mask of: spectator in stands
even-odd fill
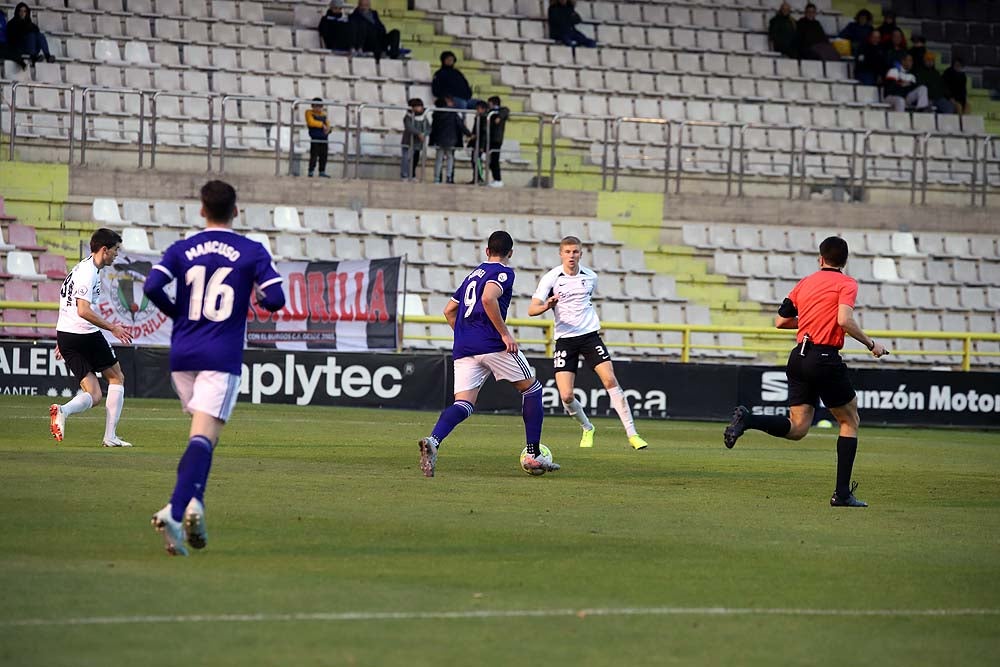
[[[788,57],[798,58],[796,21],[791,17],[791,5],[787,2],[782,2],[777,13],[769,22],[768,32],[769,48]]]
[[[460,70],[455,67],[456,57],[452,51],[445,51],[440,56],[441,66],[433,76],[431,87],[435,99],[451,97],[457,108],[464,109],[474,108],[473,92],[469,83]]]
[[[4,10],[0,7],[0,61],[7,60],[13,60],[19,62],[23,68],[28,64],[10,49],[7,39],[7,18]]]
[[[479,100],[475,106],[476,114],[474,118],[472,132],[467,144],[471,151],[472,159],[473,177],[469,184],[474,185],[485,184],[485,159],[488,152],[487,121],[489,106],[485,101]]]
[[[883,22],[878,28],[879,31],[882,37],[882,43],[887,46],[892,42],[893,36],[892,38],[893,33],[898,27],[896,23],[896,16],[894,11],[883,11]],[[905,35],[903,41],[902,48],[906,49]]]
[[[911,46],[908,51],[913,58],[914,66],[914,73],[918,72],[925,66],[925,54],[927,53],[926,42],[922,35],[912,35]]]
[[[577,28],[582,22],[580,15],[576,12],[574,0],[550,0],[548,11],[549,34],[551,39],[572,47],[580,46],[588,48],[594,48],[598,45],[595,40],[588,37]]]
[[[308,176],[313,177],[318,162],[319,170],[319,177],[324,178],[330,178],[326,172],[329,143],[328,137],[331,132],[328,116],[320,98],[313,98],[313,103],[310,108],[305,111],[305,119],[311,141],[310,146],[310,158]]]
[[[359,47],[355,40],[355,32],[348,16],[344,14],[345,0],[332,0],[327,11],[320,20],[318,28],[324,46],[334,52],[339,53],[350,53]]]
[[[896,112],[902,112],[908,109],[923,111],[929,108],[928,92],[926,87],[918,84],[915,76],[912,72],[913,61],[911,56],[907,53],[900,62],[896,64],[886,73],[884,83],[884,101],[892,107]]]
[[[7,24],[7,39],[10,47],[18,55],[30,58],[32,62],[37,62],[43,58],[50,63],[56,61],[50,52],[46,37],[31,19],[31,12],[27,4],[22,2],[16,5],[14,16]],[[22,66],[26,66],[22,57],[21,61]]]
[[[878,30],[873,30],[864,44],[859,51],[855,61],[855,79],[865,85],[881,85],[883,77],[889,67],[886,61],[881,43],[881,36]]]
[[[943,80],[942,76],[935,66],[935,56],[933,52],[924,50],[923,55],[924,61],[922,67],[914,70],[918,85],[926,86],[929,101],[932,107],[937,113],[946,114],[956,114],[956,107],[948,97],[948,92]]]
[[[490,117],[489,134],[489,166],[491,171],[492,179],[490,186],[499,188],[504,186],[501,170],[500,155],[505,133],[506,124],[510,114],[509,108],[502,105],[500,97],[493,96],[488,99]]]
[[[909,53],[906,45],[906,41],[901,29],[895,28],[892,33],[889,44],[882,44],[886,51],[886,61],[891,64],[900,62],[904,56]]]
[[[852,49],[852,53],[856,55],[860,53],[862,47],[868,43],[869,36],[874,30],[872,13],[866,9],[858,11],[853,21],[843,28],[838,36],[851,42]]]
[[[423,99],[413,98],[408,101],[410,110],[403,119],[404,129],[401,141],[402,145],[401,180],[416,179],[416,173],[423,147],[430,129],[430,121],[426,115]]]
[[[362,51],[372,53],[378,61],[386,53],[391,59],[398,59],[403,52],[400,47],[400,30],[394,30],[388,31],[380,19],[377,12],[371,8],[371,0],[358,0],[358,4],[350,17],[351,24],[355,31],[357,43]]]
[[[435,183],[439,183],[443,180],[448,183],[454,183],[454,155],[455,149],[463,146],[463,137],[472,135],[464,123],[459,113],[443,110],[434,112],[432,119],[430,137],[430,144],[437,148],[435,160]],[[454,100],[449,98],[435,100],[435,106],[439,108],[455,108]],[[442,166],[446,168],[442,174]]]
[[[823,27],[817,19],[817,7],[810,2],[805,8],[804,16],[799,19],[796,24],[796,33],[800,58],[812,60],[830,60],[835,61],[840,59],[840,55],[830,43]]]
[[[955,107],[957,113],[964,115],[970,113],[970,107],[967,94],[968,87],[967,78],[963,71],[964,65],[963,59],[957,56],[953,56],[951,65],[946,69],[942,75],[942,79],[949,99]]]

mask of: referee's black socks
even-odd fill
[[[839,436],[837,443],[837,452],[838,456],[837,467],[837,473],[836,494],[842,498],[847,498],[850,494],[850,485],[853,466],[857,451],[858,443],[858,437],[853,437]]]
[[[749,414],[746,419],[747,428],[763,431],[775,437],[783,438],[788,434],[791,428],[791,422],[787,417],[774,415],[759,415]]]

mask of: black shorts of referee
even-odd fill
[[[118,363],[114,350],[100,331],[84,334],[57,331],[57,344],[68,369],[80,382],[89,374],[102,372]]]
[[[789,405],[810,405],[817,408],[821,399],[826,408],[837,408],[848,404],[857,396],[850,381],[848,369],[841,356],[838,348],[833,346],[813,344],[810,340],[796,346],[790,353],[786,367],[786,372],[788,381]]]

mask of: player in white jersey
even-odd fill
[[[565,410],[581,425],[583,432],[580,447],[593,447],[595,429],[574,394],[575,379],[580,357],[595,371],[608,393],[611,404],[620,417],[632,448],[638,450],[646,448],[649,444],[638,435],[628,401],[616,378],[610,355],[600,335],[600,321],[591,300],[597,286],[597,273],[581,265],[582,245],[580,238],[568,235],[560,243],[561,265],[546,273],[540,281],[528,310],[529,315],[538,316],[551,309],[554,313],[556,346],[554,356],[555,379]]]
[[[57,355],[64,359],[67,367],[79,381],[83,391],[64,405],[52,404],[50,408],[50,431],[57,442],[64,439],[66,417],[86,410],[98,404],[102,397],[101,387],[95,373],[101,373],[109,384],[106,405],[106,420],[103,447],[131,447],[132,445],[117,436],[116,430],[124,402],[124,375],[113,349],[99,329],[105,329],[123,343],[131,345],[132,337],[122,326],[109,323],[94,311],[93,305],[100,296],[100,270],[114,262],[118,254],[122,240],[121,236],[113,230],[103,228],[95,231],[90,240],[91,255],[75,266],[64,281],[60,293],[60,310],[57,323]]]

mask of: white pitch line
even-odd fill
[[[52,619],[22,619],[0,620],[0,627],[33,627],[143,624],[300,622],[316,621],[325,622],[419,620],[457,620],[507,618],[573,617],[584,618],[590,616],[608,617],[623,616],[722,616],[873,617],[901,618],[906,617],[965,617],[1000,616],[1000,609],[992,608],[925,609],[824,609],[770,608],[694,607],[628,607],[622,608],[609,608],[498,610],[370,612],[264,613],[252,614],[113,616]]]

